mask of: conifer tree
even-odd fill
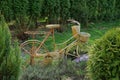
[[[66,21],[70,16],[70,0],[60,0],[60,18],[62,23],[64,24]]]
[[[12,0],[0,0],[0,10],[2,14],[4,14],[5,17],[7,21],[11,21],[12,20],[14,15],[13,16],[12,4]]]
[[[43,0],[29,0],[29,15],[35,17],[40,17],[41,14],[40,14]]]
[[[58,23],[58,19],[60,16],[60,0],[44,0],[42,8],[42,14],[44,17],[48,17],[48,22],[51,23]]]
[[[4,18],[1,14],[0,16],[0,80],[18,80],[20,67],[20,52],[17,42],[13,47],[11,44],[11,37],[9,29],[6,23],[5,22]]]
[[[29,19],[33,21],[36,25],[37,27],[37,19],[39,19],[41,15],[41,12],[43,0],[28,0],[29,2],[29,6],[28,4],[29,8],[28,10],[30,18]]]
[[[21,18],[27,15],[28,7],[28,0],[12,0],[13,4],[13,8],[15,16],[15,18]]]

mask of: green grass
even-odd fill
[[[106,32],[112,28],[119,27],[120,27],[120,20],[112,22],[105,22],[97,23],[93,23],[89,24],[89,27],[87,29],[82,26],[84,28],[81,28],[82,33],[83,32],[87,32],[91,34],[91,36],[89,40],[90,45],[91,44],[94,43],[95,40],[98,39],[103,36]]]
[[[109,30],[116,27],[120,27],[120,21],[113,21],[115,22],[110,22],[108,23],[104,22],[100,23],[90,24],[90,28],[86,29],[82,29],[81,31],[83,31],[87,32],[91,34],[90,40],[89,41],[91,44],[94,43],[95,40],[100,38],[102,36]]]

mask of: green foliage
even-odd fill
[[[49,23],[58,23],[59,19],[61,23],[65,23],[65,22],[70,16],[70,11],[69,13],[70,5],[70,1],[68,0],[51,0],[47,1],[49,0],[44,0],[42,11],[42,13],[43,15],[48,17]]]
[[[12,20],[19,20],[19,23],[20,21],[22,25],[24,20],[22,20],[26,18],[24,17],[29,17],[29,23],[25,23],[28,24],[31,22],[31,19],[34,23],[37,19],[38,17],[39,19],[41,10],[42,2],[44,0],[33,0],[35,1],[31,0],[9,0],[5,1],[7,0],[4,0],[0,1],[0,10],[4,15],[7,21],[8,20],[10,16],[10,20],[12,16]]]
[[[31,21],[29,20],[32,20],[27,17],[28,14],[29,4],[28,0],[13,0],[13,7],[14,9],[13,10],[15,14],[15,21],[16,21],[14,25],[15,27],[15,32],[17,33],[15,33],[18,39],[20,39],[25,40],[23,39],[27,36],[23,33],[29,29],[29,26]]]
[[[7,25],[4,20],[4,17],[0,15],[0,39],[1,37],[0,42],[0,80],[18,80],[20,67],[20,50],[17,43],[13,46],[11,46],[11,37],[9,29]]]
[[[119,8],[120,6],[118,5],[120,2],[119,0],[92,0],[94,1],[88,0],[79,0],[73,1],[75,0],[70,0],[71,4],[71,10],[70,8],[71,16],[71,17],[85,24],[86,24],[87,27],[88,22],[97,21],[109,21],[116,20],[120,18],[118,15],[118,13],[120,10]]]
[[[60,20],[62,23],[66,23],[66,21],[70,16],[70,10],[69,12],[70,8],[70,0],[60,0]]]
[[[20,20],[21,17],[25,17],[27,15],[28,7],[28,0],[13,0],[13,5],[12,3],[13,7],[13,11],[15,15],[15,18],[19,18]]]
[[[22,20],[21,17],[27,17],[35,23],[33,24],[36,24],[38,19],[42,17],[43,18],[47,17],[49,23],[66,23],[66,20],[70,17],[80,22],[86,26],[88,26],[89,21],[90,22],[107,21],[113,21],[119,19],[120,19],[119,12],[120,14],[120,0],[86,0],[52,0],[0,0],[0,10],[4,15],[6,20],[8,21],[13,20],[17,18],[20,18],[18,19]]]
[[[96,41],[94,45],[93,45],[89,54],[88,69],[88,75],[91,80],[119,80],[120,78],[120,53],[119,55],[120,51],[120,28],[115,28],[113,29],[112,29],[106,33],[103,37]]]
[[[29,2],[29,11],[28,11],[30,16],[36,17],[40,17],[41,13],[41,9],[43,1],[44,0],[28,0]]]
[[[116,4],[115,12],[116,16],[115,16],[118,20],[120,18],[119,14],[120,12],[120,8],[119,10],[120,6],[120,5],[117,4],[120,4],[120,1],[118,0],[114,0],[116,1],[115,6]]]
[[[48,22],[51,23],[57,23],[58,21],[58,19],[60,15],[60,0],[44,0],[42,10],[42,14],[44,17],[48,17]]]
[[[87,25],[88,24],[88,20],[90,16],[89,14],[91,13],[88,13],[92,11],[89,11],[89,5],[88,7],[89,1],[90,0],[75,0],[77,1],[71,0],[71,7],[70,11],[71,15],[72,18],[81,22],[82,23]]]
[[[1,37],[0,42],[0,65],[1,65],[6,55],[7,56],[9,52],[10,54],[10,44],[11,40],[9,39],[11,39],[9,30],[7,25],[4,20],[4,17],[0,15],[0,39]]]
[[[0,0],[0,11],[3,15],[4,13],[4,15],[7,21],[8,20],[9,21],[13,19],[14,15],[13,16],[12,5],[12,0]]]
[[[15,23],[17,37],[20,39],[24,40],[24,39],[27,37],[23,35],[25,35],[24,32],[28,30],[36,27],[37,23],[37,19],[40,18],[41,14],[39,13],[41,13],[41,9],[42,3],[43,0],[16,0],[18,1],[14,0],[13,2],[13,6],[14,10],[13,10],[15,14],[16,25]]]
[[[27,16],[29,16],[29,18],[33,23],[35,28],[37,25],[37,21],[41,16],[41,12],[42,8],[43,0],[27,0],[29,1],[29,5],[28,14]]]

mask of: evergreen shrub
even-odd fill
[[[58,23],[58,19],[60,16],[60,0],[44,0],[43,2],[41,14],[42,14],[42,17],[48,17],[48,23],[53,23],[51,24],[55,23]]]
[[[4,17],[0,15],[0,80],[18,80],[19,76],[20,64],[20,50],[17,43],[15,43],[12,47],[11,42],[11,37],[9,29],[6,23],[5,22]]]
[[[94,45],[92,47],[90,52],[89,53],[89,59],[87,67],[88,71],[88,75],[90,79],[91,80],[120,80],[120,28],[116,28],[109,30],[103,37],[96,41]]]

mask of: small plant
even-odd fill
[[[89,54],[88,68],[88,75],[90,79],[91,80],[120,80],[120,28],[117,28],[113,29],[107,32],[103,37],[96,41],[94,45],[93,45]]]

